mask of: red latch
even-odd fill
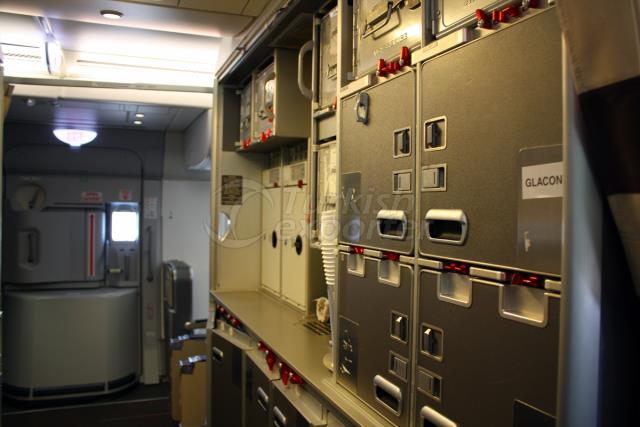
[[[236,318],[232,317],[231,320],[231,324],[232,326],[237,328],[240,324],[240,323]]]
[[[520,285],[527,286],[535,288],[541,287],[542,283],[542,280],[540,276],[528,274],[518,273],[513,273],[511,280],[511,285]]]
[[[469,266],[463,263],[453,262],[447,262],[443,265],[443,269],[446,271],[459,274],[468,274],[469,270]]]
[[[476,12],[476,16],[477,24],[478,28],[491,29],[492,25],[490,17],[485,11],[481,9],[477,9]]]
[[[242,146],[243,150],[247,150],[251,144],[251,140],[252,139],[248,138],[243,141],[242,142]]]
[[[410,66],[411,62],[411,54],[409,48],[405,46],[404,45],[401,49],[399,64],[400,67],[409,66]]]
[[[506,16],[514,18],[515,17],[519,17],[521,14],[521,9],[514,5],[512,5],[505,8],[501,11]]]
[[[265,142],[267,140],[267,136],[266,135],[263,131],[261,131],[260,136],[260,140],[261,142]]]
[[[258,346],[259,351],[263,352],[267,352],[268,351],[268,347],[261,341],[259,341]]]
[[[334,110],[338,109],[337,108],[337,96],[334,96],[332,100],[331,107]]]
[[[304,384],[304,380],[301,377],[301,376],[296,373],[292,373],[291,376],[291,383],[294,384],[299,385]]]
[[[352,247],[353,253],[361,255],[365,254],[364,253],[364,248],[362,247],[354,246]]]
[[[387,260],[394,261],[399,261],[400,257],[400,255],[396,253],[388,252],[382,252],[382,258]]]
[[[272,130],[271,128],[268,128],[266,132],[266,137],[268,138],[272,136],[273,135]]]
[[[492,22],[495,24],[507,22],[508,18],[506,14],[503,10],[496,10],[492,11]]]
[[[387,75],[388,71],[386,63],[384,59],[380,58],[378,61],[377,74],[378,76],[382,76],[383,77]]]
[[[304,183],[302,179],[299,179],[297,183],[298,188],[302,189],[304,185]]]
[[[280,377],[282,382],[286,387],[288,384],[290,379],[291,371],[289,367],[286,364],[282,363],[280,365]]]
[[[267,350],[266,353],[266,362],[268,366],[270,371],[273,371],[274,365],[275,367],[276,358],[274,354],[271,351]]]

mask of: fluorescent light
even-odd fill
[[[139,112],[135,114],[135,117],[139,118],[143,118],[146,116],[144,115],[146,114],[142,113]]]
[[[135,120],[133,123],[136,125],[142,125],[143,122],[139,120]]]
[[[92,141],[96,138],[97,132],[89,130],[75,129],[69,129],[63,128],[61,129],[55,129],[53,132],[56,138],[61,141],[73,147],[79,147]]]
[[[115,20],[121,19],[123,17],[123,13],[113,10],[101,10],[100,13],[104,18]]]

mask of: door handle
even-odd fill
[[[401,414],[402,406],[402,392],[400,388],[380,375],[376,375],[373,380],[374,390],[374,395],[377,401],[381,403],[395,414],[399,416]]]
[[[423,406],[420,412],[420,417],[422,421],[422,426],[449,427],[457,427],[457,424],[436,411],[428,406]]]
[[[309,40],[300,48],[298,56],[298,60],[297,81],[298,87],[303,96],[310,100],[313,99],[313,90],[305,86],[304,81],[304,56],[308,53],[313,51],[314,44],[312,40]]]
[[[408,223],[407,217],[404,211],[398,210],[379,210],[376,217],[378,233],[381,238],[396,240],[405,240],[407,235]]]
[[[212,356],[213,360],[219,364],[222,364],[224,360],[224,355],[223,351],[218,348],[214,346],[212,349]]]
[[[364,124],[368,124],[368,120],[370,99],[369,95],[365,92],[361,92],[357,94],[355,107],[356,121]]]
[[[426,231],[428,239],[433,242],[456,245],[461,245],[465,242],[468,230],[468,222],[467,217],[464,211],[459,209],[430,209],[426,214],[424,219],[426,226]]]
[[[268,410],[269,398],[267,394],[262,388],[263,387],[258,387],[257,390],[257,402],[261,409],[267,414]]]
[[[147,239],[147,273],[146,278],[147,282],[152,282],[154,279],[153,269],[152,256],[152,229],[151,225],[146,227]]]
[[[285,416],[280,409],[276,406],[273,407],[274,422],[274,426],[277,427],[286,427],[287,425],[287,420]]]

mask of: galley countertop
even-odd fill
[[[304,326],[305,318],[302,313],[294,309],[283,302],[261,291],[236,291],[232,292],[211,292],[212,296],[257,337],[263,341],[282,360],[301,376],[310,387],[324,400],[353,422],[364,427],[391,427],[390,423],[335,382],[333,375],[323,364],[322,359],[330,351],[329,336],[316,333]]]

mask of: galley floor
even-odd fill
[[[9,427],[143,427],[174,427],[178,426],[170,417],[169,385],[165,384],[146,386],[140,384],[126,391],[112,397],[97,399],[86,402],[71,402],[64,405],[58,404],[52,404],[44,406],[25,405],[20,403],[4,400],[2,404],[2,427]]]

